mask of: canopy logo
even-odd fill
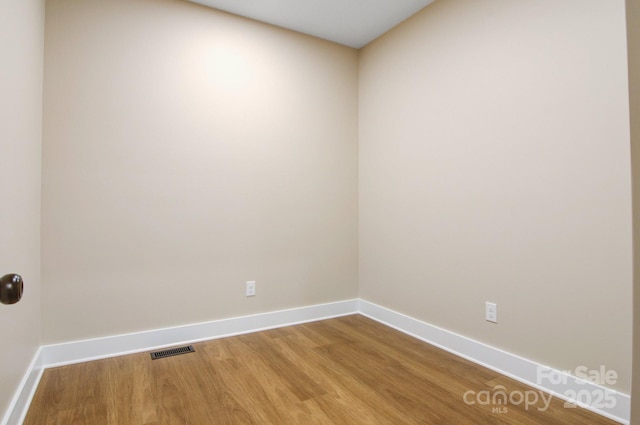
[[[567,401],[563,404],[565,408],[574,408],[578,406],[588,406],[595,409],[610,409],[616,406],[615,391],[603,387],[617,384],[618,374],[613,370],[608,370],[605,366],[601,366],[597,369],[590,369],[585,366],[579,366],[572,370],[560,371],[544,367],[537,367],[537,384],[544,388],[548,388],[558,394],[562,394]],[[463,395],[463,401],[469,405],[491,406],[492,413],[500,414],[509,413],[509,406],[524,406],[525,411],[534,408],[540,411],[546,411],[549,407],[552,399],[552,395],[536,389],[508,391],[503,385],[497,385],[491,389],[478,391],[468,390]],[[588,388],[576,388],[577,385],[586,385],[595,384]]]
[[[508,391],[503,385],[498,385],[489,390],[476,391],[470,390],[466,391],[463,396],[463,400],[466,404],[471,405],[492,406],[492,413],[508,413],[508,406],[518,406],[523,405],[526,411],[534,407],[540,411],[544,411],[548,409],[552,398],[552,395],[534,389],[523,391],[518,390]]]

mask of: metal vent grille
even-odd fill
[[[194,352],[196,352],[192,345],[184,346],[165,350],[153,352],[150,354],[152,360],[173,356]]]

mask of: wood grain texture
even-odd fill
[[[93,424],[144,425],[319,424],[354,425],[366,424],[413,425],[445,424],[468,425],[491,424],[581,424],[610,425],[614,422],[582,409],[564,407],[564,402],[554,399],[546,411],[542,402],[528,408],[522,404],[468,405],[463,398],[466,391],[492,391],[504,387],[507,393],[533,389],[359,315],[345,317],[194,344],[197,353],[154,360],[146,353],[125,356],[45,370],[24,425],[84,425]]]

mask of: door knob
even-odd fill
[[[13,304],[17,303],[21,299],[23,292],[23,280],[21,276],[16,274],[8,274],[0,278],[0,303],[5,304]]]

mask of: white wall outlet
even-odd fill
[[[486,320],[490,322],[497,323],[498,323],[497,314],[497,304],[488,302],[486,302],[485,305],[486,309],[485,314],[486,312]]]
[[[256,281],[247,281],[246,284],[246,295],[247,297],[251,297],[256,295]]]

